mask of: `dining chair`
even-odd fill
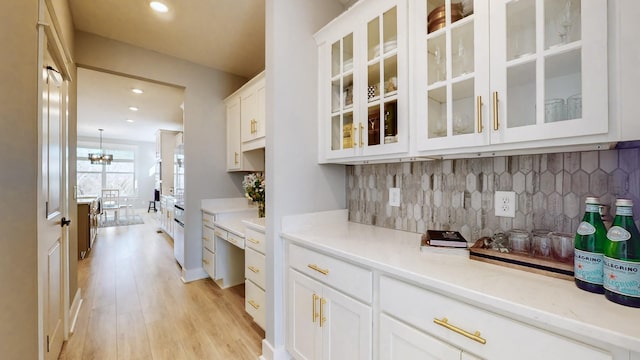
[[[118,213],[120,209],[119,198],[119,189],[103,189],[102,192],[101,202],[102,204],[102,213],[105,217],[105,221],[108,220],[108,211],[112,211],[114,215],[114,221],[118,222]]]

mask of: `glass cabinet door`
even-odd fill
[[[398,60],[398,12],[396,6],[367,22],[367,57],[366,62],[367,66],[366,73],[366,123],[362,124],[364,146],[369,150],[380,145],[398,143]]]
[[[354,122],[354,88],[353,84],[354,78],[354,50],[353,33],[350,33],[331,45],[331,99],[330,103],[331,109],[331,151],[336,151],[355,148],[358,144],[355,137],[356,133],[356,125]]]
[[[486,23],[488,12],[488,2],[468,0],[421,0],[418,12],[422,38],[417,43],[424,55],[419,55],[420,63],[416,66],[426,68],[426,76],[423,85],[418,86],[417,91],[420,96],[427,100],[418,111],[418,149],[421,150],[482,145],[488,142],[488,133],[483,131],[484,126],[483,121],[484,104],[482,96],[488,89],[489,79],[487,47],[488,29],[482,29],[481,25]]]
[[[490,4],[496,8],[492,13],[491,34],[497,46],[492,45],[492,75],[496,82],[492,87],[493,134],[492,141],[509,142],[555,138],[599,133],[607,131],[606,20],[606,0],[531,0],[503,1]],[[582,102],[590,98],[592,103]]]

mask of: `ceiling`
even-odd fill
[[[162,0],[170,9],[165,15],[150,10],[149,0],[105,0],[99,1],[69,0],[75,30],[94,34],[248,78],[252,77],[265,69],[265,0]],[[86,69],[78,68],[78,137],[98,137],[98,128],[104,128],[104,139],[155,141],[155,130],[160,129],[181,130],[182,113],[179,107],[183,100],[183,90],[173,87]],[[134,87],[142,87],[146,92],[141,95],[134,95],[130,90]],[[357,0],[336,0],[347,8]],[[141,109],[134,114],[127,108],[134,105]],[[133,123],[124,122],[129,118],[134,119]]]

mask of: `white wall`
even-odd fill
[[[268,358],[286,358],[284,347],[284,292],[283,243],[279,236],[282,217],[292,214],[344,208],[346,203],[345,186],[345,167],[338,165],[318,165],[317,114],[317,48],[312,35],[323,26],[343,11],[342,5],[335,1],[293,0],[266,0],[266,111],[267,120],[266,137],[266,173],[267,255],[267,321],[266,338],[267,344],[263,344],[263,353]]]
[[[242,85],[247,79],[109,39],[82,32],[75,32],[76,54],[77,66],[85,66],[172,84],[185,87],[184,99],[185,103],[184,120],[186,202],[185,237],[185,270],[201,268],[201,227],[200,200],[206,198],[233,197],[242,196],[241,185],[241,175],[226,173],[226,154],[225,109],[222,100]]]

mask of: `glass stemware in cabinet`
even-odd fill
[[[581,0],[545,0],[544,4],[545,22],[545,49],[548,49],[563,45],[580,40],[581,12]]]
[[[536,20],[535,16],[536,12],[536,4],[535,0],[521,0],[517,1],[513,1],[507,4],[507,25],[506,33],[507,39],[507,61],[529,56],[535,53],[536,45]]]
[[[330,103],[331,119],[331,150],[339,150],[352,148],[356,146],[354,125],[353,122],[354,95],[353,82],[353,35],[349,34],[331,45],[331,99]]]

